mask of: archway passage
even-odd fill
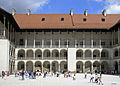
[[[67,64],[67,62],[66,61],[62,61],[61,63],[60,61],[60,72],[62,73],[67,72],[67,67],[68,69]]]
[[[59,72],[59,65],[57,61],[53,61],[52,64],[52,71],[55,72]]]
[[[35,64],[35,70],[37,71],[41,71],[42,73],[42,63],[40,61],[36,61]]]
[[[27,50],[27,59],[33,59],[33,50]]]
[[[38,49],[38,50],[35,51],[35,58],[38,59],[42,59],[42,51]]]
[[[85,53],[85,59],[92,59],[91,54],[92,54],[91,50],[86,50]]]
[[[43,72],[50,72],[50,62],[49,61],[45,61],[43,64]]]
[[[33,62],[29,61],[26,63],[26,71],[31,72],[33,72]]]
[[[103,73],[107,73],[109,68],[109,66],[107,61],[103,61],[101,64],[101,70]]]
[[[83,62],[79,61],[76,63],[76,72],[79,73],[83,73]]]
[[[118,73],[118,62],[116,60],[114,64],[115,69],[115,73]]]
[[[18,51],[18,58],[16,59],[25,59],[25,51],[22,49]]]
[[[18,70],[26,70],[24,69],[25,67],[24,68],[25,65],[23,61],[19,61],[21,62],[18,62]]]
[[[86,61],[88,62],[85,62],[85,72],[91,72],[93,70],[91,69],[92,63],[90,61]]]
[[[76,59],[83,59],[83,50],[79,49],[81,50],[77,50],[76,55]]]
[[[96,60],[93,64],[93,69],[94,71],[99,72],[100,70],[100,63],[97,61]]]
[[[98,50],[94,50],[93,53],[93,59],[99,59],[100,57],[100,51]]]

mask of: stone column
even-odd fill
[[[44,39],[42,39],[42,48],[44,48]]]
[[[41,65],[42,69],[41,71],[43,74],[43,62]]]
[[[52,63],[50,61],[50,72],[52,72]]]
[[[50,48],[52,48],[52,37],[51,40],[50,45],[51,43]]]
[[[85,62],[83,62],[83,73],[85,73]]]
[[[6,34],[5,33],[5,29],[6,17],[4,15],[4,33],[3,31],[4,38]]]
[[[27,48],[27,33],[26,31],[26,35],[25,44],[25,48]]]
[[[118,45],[120,42],[120,28],[118,26]]]
[[[15,71],[19,70],[18,69],[17,66],[18,68],[18,64],[16,60],[15,62]]]
[[[24,62],[24,69],[26,72],[26,62]]]
[[[91,72],[93,72],[93,63],[91,63]]]
[[[8,23],[8,41],[9,39],[9,21]]]
[[[59,37],[59,49],[61,47],[60,44],[61,44],[60,41],[61,41]]]
[[[35,47],[35,31],[34,33],[34,49]]]

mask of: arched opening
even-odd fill
[[[83,50],[79,49],[81,50],[77,50],[76,55],[76,59],[83,59]]]
[[[43,72],[50,72],[50,62],[49,61],[45,61],[43,64]]]
[[[26,71],[31,72],[33,72],[33,62],[32,61],[28,61],[26,64]]]
[[[118,57],[118,49],[115,49],[114,54],[115,57]]]
[[[51,58],[50,54],[50,50],[45,50],[43,54],[43,58],[46,59],[50,59]]]
[[[67,72],[67,67],[68,69],[67,64],[67,62],[66,61],[62,61],[61,63],[60,61],[60,72],[62,73]]]
[[[107,72],[109,68],[108,62],[107,61],[103,61],[101,64],[101,70],[103,73],[107,73]]]
[[[100,51],[98,50],[94,50],[93,53],[93,59],[99,59],[100,57]]]
[[[41,71],[42,73],[42,63],[40,61],[36,61],[35,64],[35,70],[37,71]]]
[[[109,55],[109,54],[108,50],[102,50],[101,55],[101,59],[108,59]]]
[[[42,51],[38,49],[38,50],[35,51],[35,58],[38,59],[42,59]]]
[[[118,73],[118,62],[116,60],[114,63],[115,71],[115,73]]]
[[[99,72],[100,70],[100,63],[97,61],[96,60],[93,64],[93,70]]]
[[[59,72],[59,65],[57,61],[53,61],[52,64],[52,71],[55,72]]]
[[[83,62],[82,61],[78,61],[76,64],[76,72],[79,73],[83,73]]]
[[[85,59],[91,59],[91,54],[92,54],[91,50],[86,50],[85,53]]]
[[[60,53],[60,59],[67,59],[67,54],[68,56],[67,51],[68,50],[61,50]]]
[[[33,50],[27,50],[27,59],[33,59]]]
[[[52,53],[52,58],[57,59],[59,58],[59,51],[57,50],[53,50]]]
[[[90,61],[86,61],[88,62],[85,62],[85,72],[91,72],[92,70],[91,69],[92,63]]]
[[[19,50],[18,53],[18,59],[25,59],[25,52],[22,48],[22,50]]]
[[[24,69],[25,65],[23,61],[19,61],[21,62],[18,62],[18,70],[26,70]]]

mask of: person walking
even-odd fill
[[[99,80],[99,86],[100,84],[103,85],[101,78],[102,78],[102,74],[100,72],[100,76],[98,80]]]
[[[85,77],[83,78],[87,78],[87,72],[85,72]]]
[[[94,80],[93,74],[91,72],[90,79],[90,83],[92,81],[93,84],[93,78]]]
[[[22,74],[22,80],[24,80],[24,71],[22,70],[21,76]]]

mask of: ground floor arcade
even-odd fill
[[[61,61],[57,60],[59,61],[55,60],[43,60],[45,61],[41,60],[43,61],[39,60],[40,61],[36,60],[37,61],[33,60],[29,61],[23,60],[25,61],[19,60],[18,62],[18,60],[14,63],[16,64],[15,66],[15,70],[20,70],[31,71],[35,71],[35,70],[43,72],[45,71],[49,71],[50,73],[50,71],[55,72],[62,72],[69,71],[68,66],[69,65],[67,61],[66,60],[62,61],[61,59]],[[105,61],[96,61],[98,60],[94,61],[86,61],[88,60],[84,61],[76,60],[76,68],[75,72],[80,73],[93,71],[97,70],[98,71],[102,71],[106,72],[110,70],[115,70],[117,73],[119,69],[119,65],[117,61],[113,61],[115,62],[113,64],[109,63],[111,62],[107,60]]]

